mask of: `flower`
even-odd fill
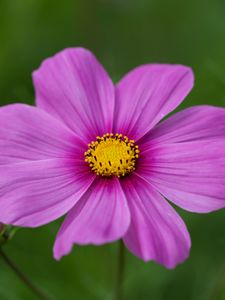
[[[172,203],[188,211],[204,213],[225,207],[225,157],[224,152],[225,140],[225,109],[209,106],[196,106],[181,111],[161,122],[160,121],[180,104],[193,87],[193,75],[190,68],[180,65],[149,64],[136,68],[126,75],[115,87],[106,72],[91,52],[81,48],[65,50],[51,58],[45,60],[39,69],[33,73],[37,107],[19,104],[5,106],[0,109],[0,222],[17,226],[32,227],[40,226],[67,214],[56,238],[54,249],[54,258],[59,259],[71,251],[73,244],[92,244],[99,245],[121,239],[132,253],[145,261],[153,260],[169,268],[173,268],[188,257],[191,244],[189,234],[183,221],[170,204],[164,198],[168,198]]]

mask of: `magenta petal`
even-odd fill
[[[157,191],[153,189],[151,185],[137,176],[133,176],[123,182],[123,188],[127,197],[131,215],[131,224],[124,238],[124,242],[128,248],[133,254],[146,261],[153,260],[169,268],[174,268],[179,263],[183,262],[188,257],[191,244],[189,234],[183,221],[175,211]]]
[[[156,124],[163,118],[177,107],[183,100],[192,88],[193,84],[193,74],[190,68],[179,65],[166,65],[155,64],[151,65],[145,65],[137,68],[130,72],[117,84],[116,93],[114,132],[124,133],[130,138],[137,140],[141,138],[145,134]]]
[[[225,109],[211,106],[196,106],[184,110],[170,117],[166,120],[159,124],[152,130],[140,141],[141,155],[139,162],[138,173],[145,177],[151,183],[166,197],[179,206],[187,210],[195,212],[208,212],[225,207],[225,157],[224,153],[225,143]]]
[[[176,143],[169,144],[163,143],[150,147],[148,151],[143,151],[139,161],[139,166],[137,172],[149,182],[162,194],[177,205],[187,210],[201,213],[208,212],[225,207],[225,143],[224,139],[218,140],[205,140]]]
[[[94,176],[89,171],[89,167],[85,164],[83,154],[85,148],[83,142],[75,136],[73,132],[62,123],[39,108],[32,107],[25,105],[17,104],[3,107],[0,110],[0,218],[0,222],[14,225],[35,227],[49,222],[59,217],[67,212],[76,202],[88,188],[93,180]]]
[[[84,143],[74,135],[75,134],[62,123],[45,112],[38,108],[26,105],[16,104],[15,105],[11,105],[0,108],[0,165],[13,163],[28,160],[39,160],[49,158],[67,158],[80,157],[83,161],[83,154],[86,149]]]
[[[57,260],[71,251],[73,244],[94,244],[98,245],[116,240],[122,237],[127,230],[130,222],[130,215],[125,196],[120,185],[119,180],[115,178],[111,179],[101,179],[96,180],[92,186],[88,191],[69,213],[61,227],[56,239],[54,247],[54,255]]]
[[[154,128],[143,138],[141,142],[142,146],[142,151],[151,147],[153,143],[177,143],[194,141],[199,140],[212,140],[220,138],[225,138],[225,109],[217,107],[211,106],[195,106],[183,110],[170,117],[159,124]]]
[[[49,113],[63,121],[69,127],[78,135],[82,136],[85,141],[89,142],[94,139],[97,135],[101,135],[112,131],[113,114],[114,106],[114,87],[109,77],[106,72],[91,52],[81,48],[71,48],[63,51],[51,58],[45,60],[39,69],[33,73],[33,79],[35,87],[37,105]]]
[[[11,164],[11,165],[0,166],[0,222],[7,224],[30,227],[36,227],[56,219],[66,213],[79,199],[88,188],[93,180],[93,176],[87,172],[84,164],[72,159],[61,159],[50,159],[35,161],[29,161]]]

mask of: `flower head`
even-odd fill
[[[145,261],[154,260],[171,269],[188,257],[191,243],[185,224],[165,198],[184,209],[195,212],[204,213],[224,207],[225,167],[224,143],[225,131],[225,109],[209,106],[197,106],[182,111],[160,122],[165,116],[171,112],[182,102],[193,86],[193,75],[190,68],[180,65],[149,64],[131,70],[115,87],[103,68],[91,52],[81,48],[65,50],[43,62],[41,66],[33,75],[37,107],[19,104],[5,106],[0,109],[0,207],[0,222],[25,227],[36,227],[50,222],[67,213],[57,236],[54,247],[54,257],[59,259],[71,251],[73,244],[101,244],[114,241],[121,238],[131,252]]]
[[[88,145],[89,147],[88,151],[85,152],[85,161],[89,163],[90,168],[98,175],[106,177],[116,176],[119,178],[128,174],[135,170],[136,161],[139,156],[139,146],[134,144],[134,140],[130,140],[125,136],[124,138],[122,134],[107,133],[102,137],[97,137],[97,140]]]

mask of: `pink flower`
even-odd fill
[[[71,251],[73,244],[93,244],[98,245],[122,238],[129,250],[135,255],[146,261],[153,260],[171,269],[188,257],[191,243],[185,224],[164,197],[187,211],[205,213],[225,207],[225,109],[209,106],[197,106],[182,111],[159,123],[164,117],[175,109],[182,102],[193,86],[193,75],[190,68],[179,65],[166,65],[154,64],[141,66],[128,73],[115,87],[106,72],[93,55],[85,49],[76,48],[65,50],[44,62],[33,75],[37,107],[19,104],[2,107],[0,111],[0,222],[25,227],[36,227],[50,222],[67,213],[54,245],[54,257],[59,259]]]

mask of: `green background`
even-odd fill
[[[173,0],[169,1],[157,0],[97,0],[66,0],[62,1],[42,0],[0,0],[0,105],[17,102],[34,103],[34,92],[31,79],[31,72],[38,67],[43,59],[66,47],[81,46],[91,49],[104,65],[112,77],[116,81],[131,68],[144,63],[159,62],[187,64],[193,68],[196,78],[195,87],[181,107],[186,107],[198,104],[208,104],[225,106],[225,0]],[[215,300],[225,299],[225,210],[205,215],[198,215],[179,210],[189,229],[192,239],[192,247],[190,258],[174,270],[168,270],[152,262],[146,264],[126,251],[126,266],[124,299],[181,300]],[[38,229],[24,229],[19,231],[11,242],[4,247],[5,251],[33,280],[57,299],[66,300],[112,299],[112,293],[115,283],[117,243],[100,247],[75,247],[72,253],[57,263],[52,257],[52,248],[55,236],[62,220],[53,223]],[[23,300],[36,299],[0,259],[0,300]]]

